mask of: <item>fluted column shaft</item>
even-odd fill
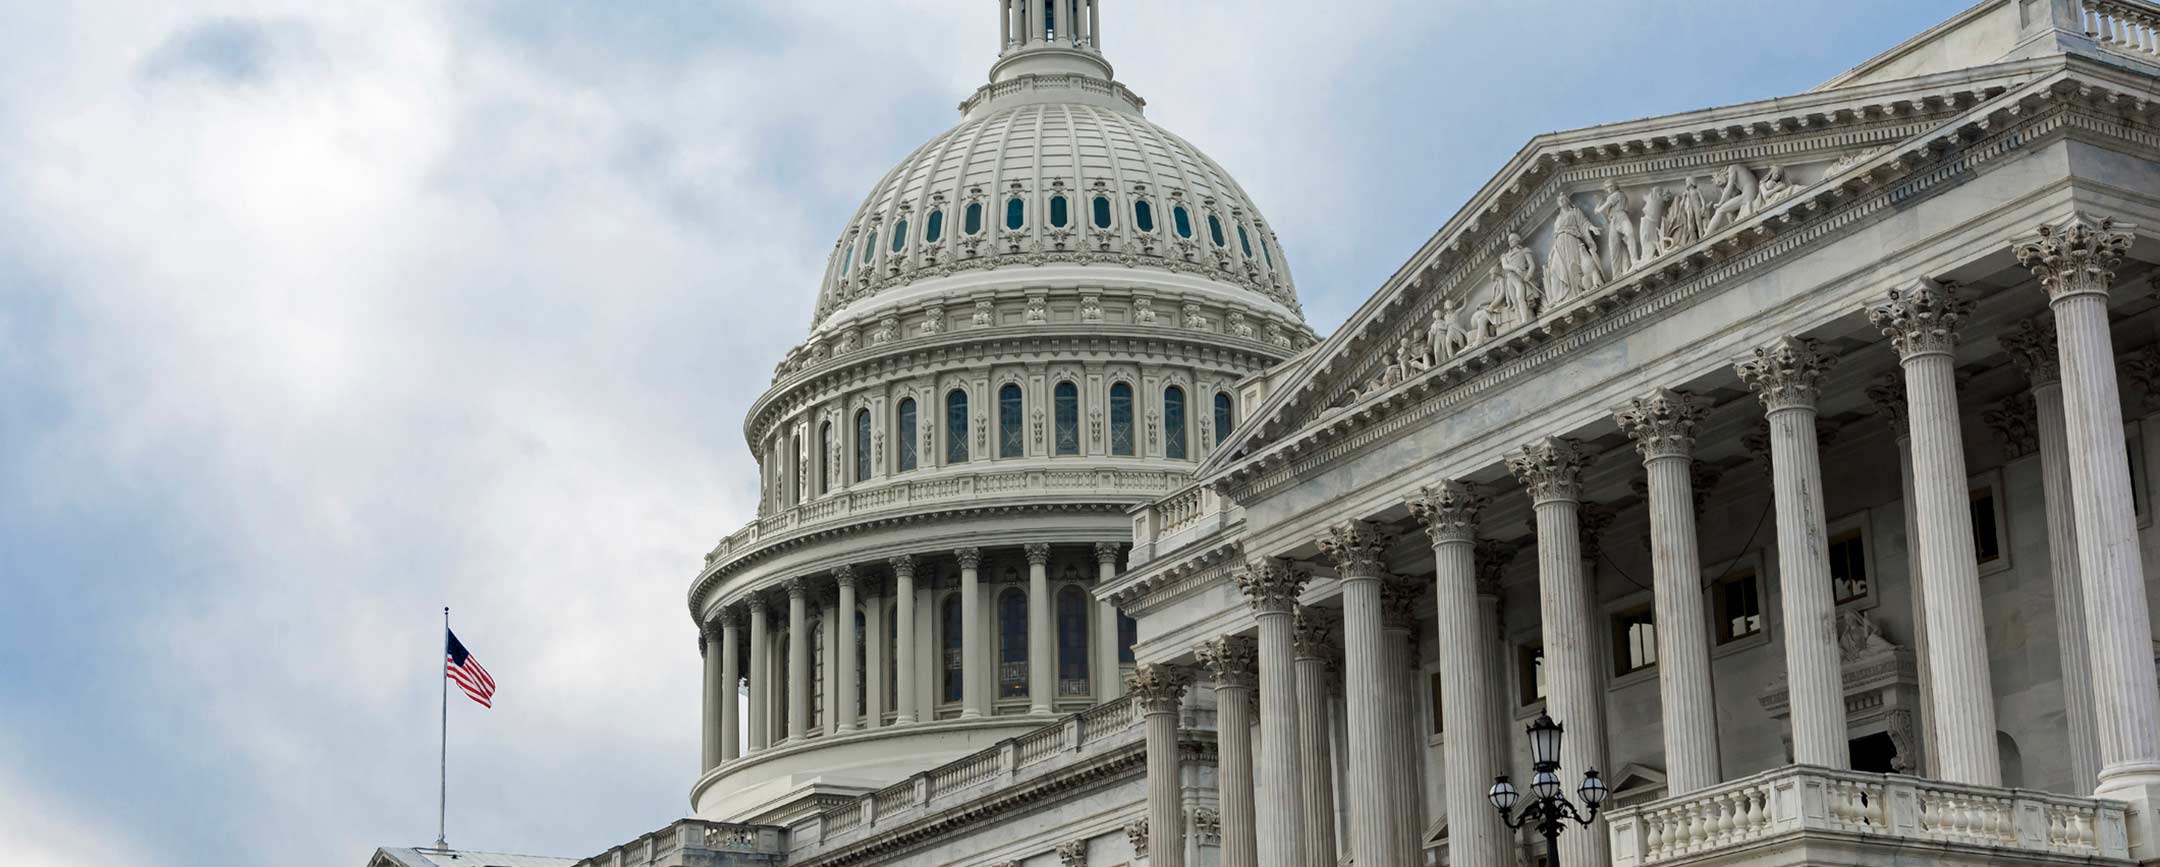
[[[858,682],[864,675],[856,666],[857,637],[854,626],[857,609],[857,583],[852,570],[843,567],[834,574],[839,583],[837,616],[828,628],[835,629],[838,638],[835,665],[839,673],[837,694],[832,701],[837,711],[835,718],[835,731],[843,733],[862,727],[857,714],[855,699]]]
[[[955,551],[961,567],[962,641],[962,719],[971,719],[986,716],[987,693],[984,687],[984,630],[979,579],[980,550],[976,548],[962,548]]]
[[[1251,732],[1257,652],[1255,640],[1242,636],[1227,636],[1204,643],[1198,650],[1199,661],[1215,675],[1217,727],[1218,788],[1222,834],[1221,867],[1256,867],[1259,854]]]
[[[719,650],[719,631],[716,625],[708,623],[701,626],[699,637],[703,679],[701,725],[701,771],[710,771],[720,763],[720,713],[723,670]]]
[[[785,585],[789,607],[787,707],[787,737],[790,742],[799,742],[807,736],[811,694],[811,651],[807,618],[807,586],[799,579],[791,579]]]
[[[2017,247],[2018,260],[2033,270],[2050,296],[2057,332],[2079,566],[2082,579],[2094,689],[2103,698],[2096,707],[2101,768],[2097,795],[2117,795],[2153,810],[2154,789],[2160,789],[2160,683],[2156,683],[2150,618],[2133,507],[2108,312],[2114,268],[2127,252],[2133,236],[2115,231],[2111,221],[2090,222],[2081,217],[2061,228],[2043,227],[2039,240]],[[2160,853],[2152,818],[2146,816],[2132,832],[2133,854],[2146,859]]]
[[[1124,679],[1120,676],[1118,614],[1115,604],[1099,598],[1095,603],[1095,622],[1092,663],[1095,702],[1100,703],[1110,701],[1122,695]],[[1105,587],[1116,578],[1117,560],[1121,546],[1113,542],[1100,542],[1095,545],[1094,551],[1098,566],[1097,588]]]
[[[896,612],[894,617],[896,694],[895,726],[917,722],[916,640],[915,635],[916,599],[914,564],[912,557],[900,556],[888,560],[894,571]]]
[[[1890,293],[1890,302],[1870,310],[1870,319],[1890,337],[1899,354],[1905,380],[1922,569],[1927,578],[1925,616],[1929,638],[1930,667],[1936,696],[1956,703],[1937,716],[1935,734],[1940,741],[1938,777],[1948,781],[1991,786],[2001,784],[1993,702],[1966,467],[1957,401],[1953,351],[1957,342],[1956,332],[1973,305],[1950,287],[1922,279]]]
[[[741,640],[741,616],[736,611],[723,612],[720,643],[721,697],[719,712],[720,729],[719,757],[722,762],[739,758],[741,743],[739,719],[740,705],[738,688],[740,673],[739,647]]]
[[[1840,656],[1834,626],[1834,594],[1829,566],[1817,438],[1816,405],[1821,379],[1835,363],[1815,342],[1784,338],[1737,365],[1742,378],[1755,387],[1766,408],[1769,423],[1778,555],[1794,761],[1799,764],[1849,769]]]
[[[1422,838],[1425,824],[1422,800],[1423,743],[1419,733],[1416,694],[1417,661],[1414,637],[1415,590],[1406,583],[1393,580],[1383,583],[1383,642],[1387,655],[1384,661],[1383,723],[1386,729],[1384,767],[1391,793],[1387,804],[1393,815],[1394,843],[1400,850],[1404,865],[1422,865]]]
[[[1383,701],[1387,652],[1381,621],[1382,558],[1389,539],[1385,531],[1364,522],[1348,522],[1335,526],[1320,540],[1323,551],[1337,563],[1342,585],[1343,633],[1347,729],[1346,750],[1352,857],[1360,867],[1403,867],[1394,815],[1387,802],[1393,795],[1391,779],[1383,765],[1387,740]]]
[[[1426,526],[1435,557],[1435,626],[1440,652],[1441,708],[1450,862],[1468,865],[1506,863],[1507,828],[1484,797],[1488,786],[1503,771],[1498,762],[1506,754],[1493,748],[1504,736],[1499,730],[1502,698],[1485,670],[1490,660],[1489,645],[1497,637],[1488,635],[1483,620],[1485,604],[1479,597],[1475,533],[1486,499],[1467,485],[1449,480],[1421,491],[1410,503],[1413,512]]]
[[[1054,652],[1051,610],[1052,601],[1047,578],[1048,544],[1035,543],[1027,545],[1025,551],[1029,565],[1028,626],[1030,713],[1047,714],[1053,712],[1056,689],[1054,679]]]
[[[1138,666],[1127,684],[1143,716],[1147,782],[1148,859],[1151,867],[1183,867],[1185,862],[1181,773],[1177,739],[1181,700],[1188,678],[1187,673],[1173,665],[1152,663]]]
[[[1702,402],[1689,395],[1662,389],[1633,401],[1615,415],[1620,427],[1635,441],[1646,468],[1658,656],[1657,663],[1669,795],[1684,795],[1720,782],[1718,741],[1694,504],[1692,457],[1696,433],[1707,411]]]
[[[1300,749],[1304,739],[1295,645],[1295,604],[1306,577],[1284,560],[1256,560],[1236,575],[1238,583],[1254,610],[1258,635],[1259,695],[1261,706],[1258,825],[1258,864],[1262,867],[1308,867],[1305,853],[1307,836],[1304,777]]]
[[[769,659],[768,610],[762,601],[753,599],[747,606],[750,624],[750,701],[748,727],[748,753],[757,754],[770,746],[769,734],[771,678],[771,664]]]
[[[1294,617],[1296,701],[1298,737],[1296,747],[1301,765],[1301,807],[1302,843],[1307,867],[1334,867],[1338,863],[1334,779],[1332,755],[1328,646],[1332,639],[1324,625],[1305,609],[1299,609]],[[1271,721],[1263,715],[1263,769],[1275,761],[1266,741]],[[1265,674],[1266,637],[1263,633],[1263,700],[1273,687]]]

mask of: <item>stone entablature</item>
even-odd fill
[[[1386,326],[1414,320],[1440,303],[1461,280],[1431,291],[1407,269],[1321,348],[1304,377],[1285,384],[1200,471],[1209,483],[1241,502],[1472,400],[1594,342],[1615,336],[1698,295],[1774,266],[1778,259],[1827,242],[1870,216],[1944,186],[1942,180],[1971,172],[1984,163],[2069,135],[2101,137],[2148,149],[2160,148],[2160,140],[2121,120],[2124,109],[2149,114],[2156,107],[2149,83],[2111,80],[2112,72],[2075,57],[2017,63],[1994,78],[2028,80],[2021,84],[1958,90],[1935,98],[1938,105],[1961,109],[1931,109],[1921,134],[1890,147],[1878,147],[1838,171],[1688,249],[1665,256],[1598,288],[1430,368],[1377,388],[1356,374],[1386,365],[1398,342]],[[1888,103],[1903,112],[1930,101],[1911,92],[1923,83],[1903,82],[1905,98]],[[1317,398],[1331,394],[1347,397],[1355,391],[1356,400],[1341,408],[1322,409]],[[1475,220],[1468,227],[1452,224],[1442,237],[1475,231]],[[1575,164],[1585,155],[1551,157],[1554,165]]]

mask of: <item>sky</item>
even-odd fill
[[[455,697],[449,711],[450,842],[462,848],[587,857],[683,816],[697,767],[699,659],[684,596],[706,550],[755,514],[756,476],[740,423],[780,356],[805,333],[826,254],[862,195],[907,152],[957,121],[956,104],[982,82],[996,45],[996,6],[981,0],[413,2],[0,0],[0,839],[16,867],[363,864],[373,848],[434,839],[442,609],[501,686],[491,711]],[[1112,0],[1104,5],[1105,50],[1150,114],[1235,173],[1281,236],[1314,327],[1335,328],[1533,134],[1800,92],[1957,12],[1963,0],[1752,2],[1561,0]]]

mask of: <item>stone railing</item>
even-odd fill
[[[2125,808],[2119,803],[2026,790],[1965,785],[1901,776],[1837,771],[1807,766],[1788,766],[1686,795],[1616,811],[1608,817],[1614,867],[1687,864],[1712,858],[1729,859],[1735,848],[1808,835],[1859,841],[1848,845],[1886,847],[1932,863],[2129,863]],[[1917,844],[1930,844],[1936,853],[1923,857],[1910,851]]]
[[[596,856],[577,862],[573,867],[703,867],[714,864],[779,865],[782,857],[782,829],[776,827],[715,822],[698,819],[684,819]]]
[[[1140,737],[1130,697],[1120,697],[944,765],[916,774],[907,780],[821,811],[790,826],[789,848],[796,852],[842,843],[935,813],[961,798],[976,797],[978,787],[1030,777],[1037,773],[1055,773],[1061,758],[1090,756],[1139,743]]]
[[[1194,483],[1131,511],[1134,524],[1134,546],[1128,562],[1128,568],[1183,547],[1242,520],[1243,509],[1210,489]]]
[[[909,513],[928,505],[962,503],[990,496],[1098,494],[1152,496],[1167,492],[1190,479],[1183,472],[1095,467],[1063,469],[1036,468],[995,472],[944,470],[919,473],[919,477],[863,484],[867,487],[837,492],[767,514],[722,539],[705,557],[708,569],[747,552],[761,544],[824,525],[894,513]]]
[[[2077,10],[2084,33],[2104,49],[2160,64],[2160,6],[2145,0],[2078,0]]]

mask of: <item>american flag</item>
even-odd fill
[[[446,629],[446,675],[470,698],[484,707],[492,707],[491,699],[496,687],[492,678],[480,663],[471,655],[454,634]]]

